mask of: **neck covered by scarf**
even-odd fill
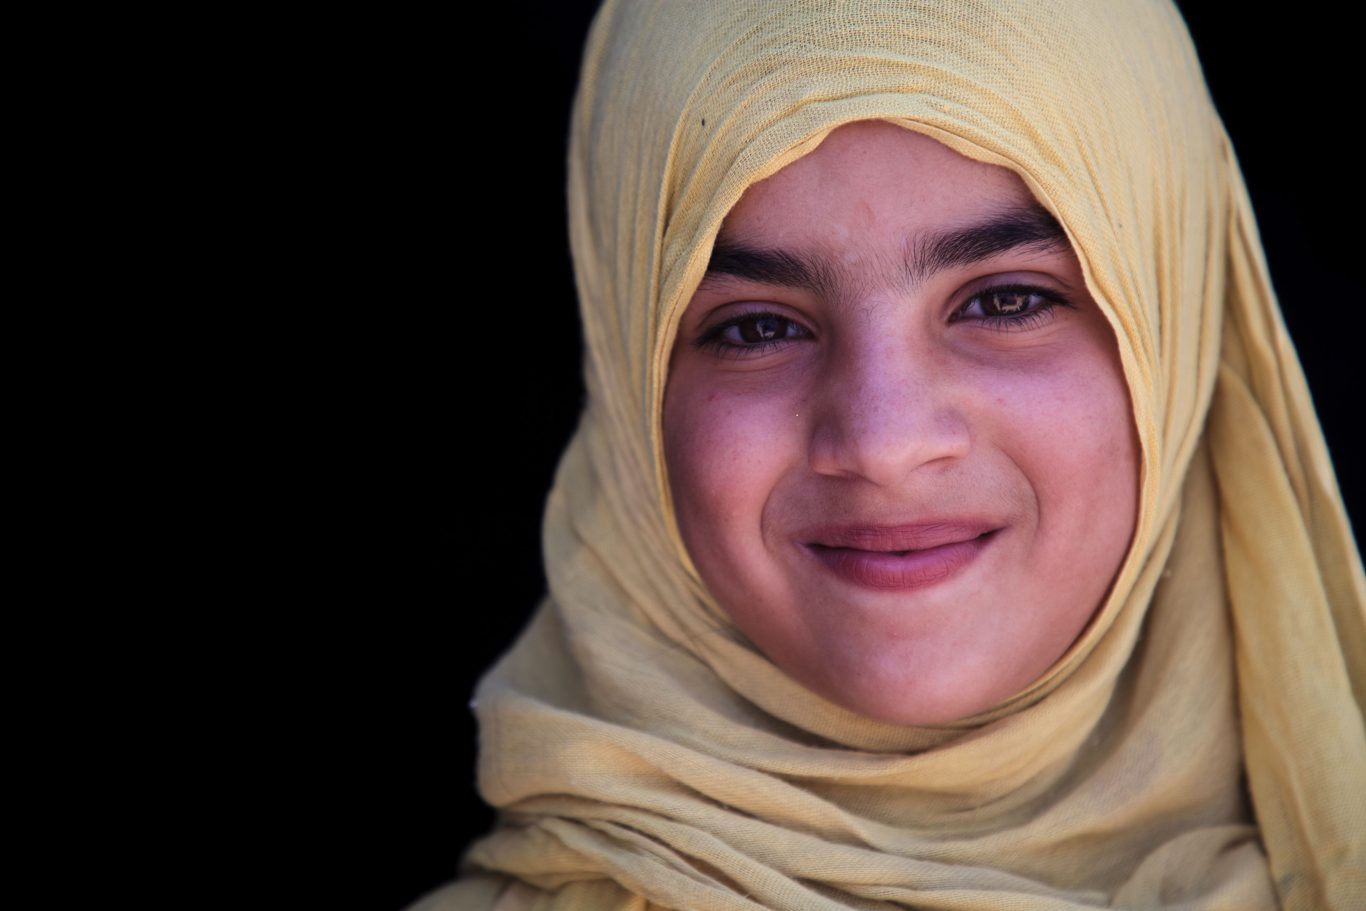
[[[501,813],[499,827],[467,855],[468,878],[444,896],[454,907],[744,909],[1356,908],[1366,890],[1366,584],[1304,381],[1273,297],[1240,173],[1177,12],[1157,1],[956,2],[608,0],[591,31],[572,127],[569,186],[573,250],[587,343],[588,408],[558,472],[544,524],[549,596],[522,638],[479,687],[481,792]],[[702,277],[723,218],[748,187],[811,151],[838,125],[878,119],[930,136],[966,157],[1012,169],[1067,231],[1091,292],[1116,333],[1142,452],[1140,507],[1133,543],[1109,596],[1084,634],[1040,680],[986,713],[935,728],[897,726],[857,716],[792,682],[737,631],[701,581],[678,536],[661,447],[661,407],[678,320]]]

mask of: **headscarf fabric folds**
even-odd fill
[[[1179,14],[1165,2],[1068,0],[607,0],[590,34],[572,125],[569,176],[571,235],[587,345],[588,406],[558,473],[543,527],[550,594],[522,638],[479,687],[481,792],[500,812],[499,827],[470,850],[454,906],[509,909],[787,909],[1360,908],[1366,888],[1366,582],[1300,368],[1276,306],[1240,173]],[[678,536],[661,447],[661,408],[677,321],[704,273],[721,221],[747,188],[815,148],[837,125],[884,120],[935,138],[964,156],[1013,169],[1066,229],[1094,297],[1115,329],[1142,452],[1140,511],[1133,543],[1107,600],[1081,638],[1040,680],[996,708],[948,726],[907,728],[859,717],[796,685],[742,637],[703,585]]]

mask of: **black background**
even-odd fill
[[[580,47],[594,3],[540,0],[454,22],[390,21],[369,31],[361,22],[331,57],[346,60],[348,76],[316,75],[345,120],[330,166],[338,191],[315,217],[328,222],[338,250],[320,265],[344,276],[336,293],[364,304],[322,308],[300,342],[310,355],[275,408],[284,435],[311,441],[289,465],[277,535],[299,544],[299,597],[317,608],[316,634],[307,645],[325,660],[301,664],[290,713],[295,738],[326,725],[326,748],[287,769],[329,856],[317,875],[355,908],[397,909],[454,875],[462,849],[493,820],[472,789],[476,734],[467,705],[479,675],[510,642],[545,589],[539,554],[539,516],[559,453],[572,431],[583,394],[578,372],[579,337],[563,213],[564,142]],[[1349,507],[1359,517],[1363,493],[1353,364],[1363,298],[1354,265],[1360,257],[1361,154],[1347,138],[1360,88],[1349,28],[1327,19],[1229,17],[1211,6],[1183,5],[1215,99],[1240,154],[1284,312],[1305,366]]]

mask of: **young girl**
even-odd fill
[[[1178,14],[1152,2],[607,2],[590,36],[573,126],[570,172],[571,229],[587,346],[588,409],[559,471],[545,521],[550,596],[521,640],[480,686],[481,792],[501,811],[500,826],[467,855],[467,877],[422,907],[600,909],[1352,908],[1366,892],[1366,586],[1306,390],[1270,290],[1240,176]]]

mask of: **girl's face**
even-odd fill
[[[901,724],[939,724],[985,710],[1032,683],[1068,649],[1101,604],[1126,553],[1136,520],[1139,450],[1113,332],[1086,288],[1078,261],[1058,226],[1011,171],[968,159],[929,138],[884,122],[864,122],[837,128],[815,151],[748,189],[722,226],[710,268],[681,320],[664,405],[665,454],[682,537],[703,579],[735,623],[774,663],[814,692],[865,716]]]

